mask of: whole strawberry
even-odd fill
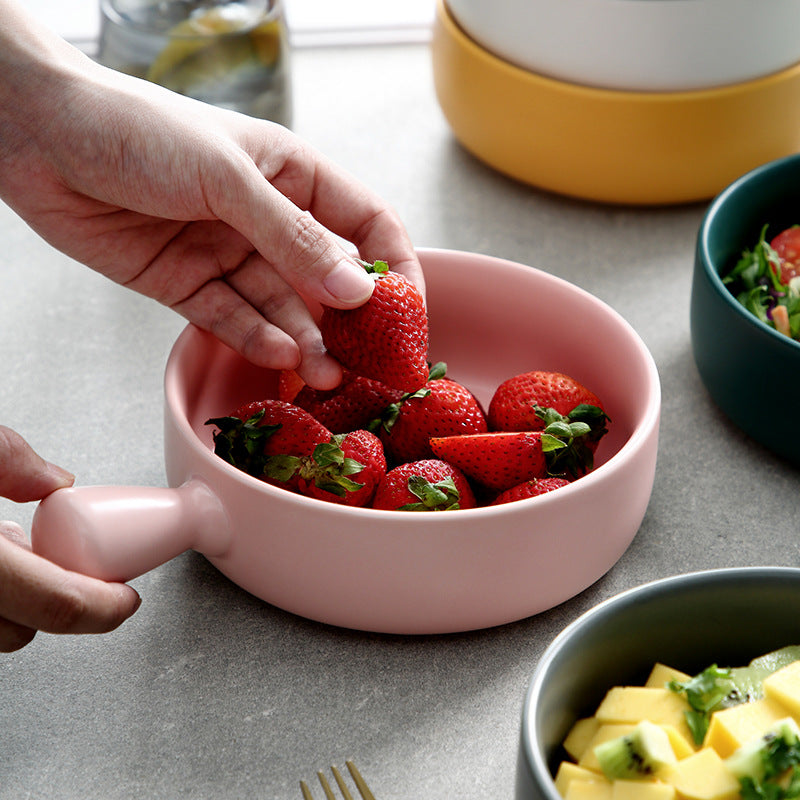
[[[569,485],[570,481],[564,478],[556,477],[549,477],[540,479],[531,479],[500,493],[489,505],[498,505],[538,496],[547,493],[564,486]]]
[[[371,379],[361,376],[349,371],[345,371],[342,381],[336,388],[327,391],[317,390],[305,385],[296,395],[294,403],[312,414],[317,420],[334,433],[341,433],[368,428],[373,421],[381,417],[384,410],[403,396],[403,392]]]
[[[299,491],[309,496],[331,502],[360,507],[368,505],[372,499],[378,484],[386,473],[387,467],[382,445],[378,437],[364,429],[333,436],[329,442],[317,445],[312,455],[298,459],[299,463],[296,468],[299,481]]]
[[[372,504],[373,508],[387,510],[414,511],[439,511],[476,508],[475,497],[465,476],[454,466],[435,459],[426,459],[420,461],[403,464],[389,471],[379,484]]]
[[[345,368],[365,377],[373,379],[405,392],[413,392],[422,386],[427,378],[428,325],[424,299],[413,283],[399,273],[391,272],[385,261],[376,261],[374,265],[360,262],[375,281],[374,293],[365,304],[355,309],[341,309],[325,308],[320,321],[320,327],[326,348]]]
[[[305,410],[286,402],[273,399],[267,399],[244,404],[229,416],[210,419],[205,424],[218,427],[213,436],[216,454],[234,466],[254,477],[289,488],[294,488],[294,482],[289,478],[282,480],[268,476],[266,470],[269,459],[274,456],[289,454],[297,457],[310,455],[318,444],[329,441],[332,433]]]
[[[539,409],[546,419],[544,431],[491,432],[458,436],[432,437],[429,444],[436,456],[453,464],[463,471],[469,478],[494,491],[504,491],[528,480],[554,475],[577,479],[593,468],[593,454],[584,441],[591,433],[591,427],[583,422],[573,422],[551,409]]]
[[[395,464],[430,458],[434,455],[430,445],[430,438],[486,432],[488,428],[483,410],[474,395],[465,387],[456,381],[442,377],[446,366],[439,362],[431,371],[431,378],[419,391],[406,395],[386,412],[379,434],[386,448],[388,460]]]
[[[577,406],[582,404],[594,406],[603,409],[601,402],[597,396],[571,377],[561,373],[540,371],[532,371],[517,375],[504,381],[496,390],[490,402],[487,418],[491,430],[506,431],[531,431],[544,429],[543,421],[536,415],[535,406],[553,409],[566,416]]]

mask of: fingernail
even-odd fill
[[[366,301],[371,295],[374,287],[373,281],[362,268],[349,261],[341,261],[327,276],[323,281],[323,285],[327,292],[339,301],[349,303],[358,303]]]
[[[51,476],[64,486],[71,486],[75,480],[75,476],[70,472],[57,465],[46,461],[47,469]]]

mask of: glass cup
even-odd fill
[[[281,0],[100,0],[101,24],[98,60],[106,66],[159,84],[171,90],[198,100],[290,126],[292,111],[288,37]]]

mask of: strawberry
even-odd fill
[[[389,407],[384,415],[379,434],[386,448],[389,460],[396,464],[434,457],[429,443],[431,438],[485,432],[488,428],[483,410],[474,395],[457,381],[442,377],[446,367],[440,362],[431,369],[431,378],[419,391],[405,395],[399,402]]]
[[[379,484],[374,497],[372,507],[377,509],[409,511],[440,511],[472,508],[476,507],[475,498],[467,480],[461,471],[455,467],[442,461],[433,459],[427,459],[400,465],[389,471]]]
[[[503,504],[541,495],[562,487],[567,485],[571,482],[565,478],[557,477],[548,477],[539,479],[531,479],[500,493],[489,505],[496,505]]]
[[[544,425],[535,412],[535,405],[554,409],[563,415],[567,415],[577,406],[581,404],[596,406],[602,410],[602,404],[597,396],[572,378],[561,373],[538,371],[532,371],[517,375],[504,381],[496,390],[490,402],[488,413],[488,422],[491,430],[514,431],[530,431],[543,429]]]
[[[430,445],[435,455],[457,466],[470,478],[494,491],[503,491],[527,480],[562,474],[575,479],[592,469],[592,453],[584,440],[591,432],[591,427],[584,422],[574,422],[551,409],[539,409],[545,425],[544,431],[524,431],[492,432],[458,436],[431,437]]]
[[[543,430],[545,423],[536,408],[551,408],[574,421],[584,421],[593,429],[584,441],[594,454],[600,441],[607,431],[608,418],[598,397],[574,379],[561,373],[538,371],[532,371],[515,376],[503,382],[496,390],[490,402],[487,418],[490,430],[501,431],[528,431]]]
[[[292,403],[300,390],[305,386],[303,379],[293,370],[284,369],[279,372],[278,379],[278,387],[277,394],[279,399],[286,402]]]
[[[382,413],[390,404],[399,400],[403,395],[402,391],[346,370],[342,382],[334,389],[325,391],[316,390],[309,386],[302,388],[294,399],[294,403],[312,414],[317,420],[334,433],[343,433],[368,427],[372,421],[378,419]]]
[[[367,272],[374,277],[375,285],[372,296],[366,303],[356,309],[342,309],[324,308],[320,323],[320,328],[326,348],[344,367],[358,374],[378,381],[405,392],[413,392],[422,386],[427,378],[428,323],[424,299],[418,289],[406,278],[398,273],[390,272],[386,261],[376,261],[374,265],[360,262]]]
[[[328,442],[317,445],[311,456],[295,459],[300,491],[306,495],[331,502],[354,506],[366,506],[371,501],[378,483],[386,473],[387,467],[382,445],[377,436],[365,430],[358,430],[335,436]]]
[[[218,427],[213,436],[216,454],[236,467],[252,476],[291,488],[291,480],[268,479],[265,470],[270,457],[280,455],[306,456],[311,454],[317,445],[330,440],[332,433],[306,411],[284,401],[268,399],[244,404],[230,416],[210,419],[205,424]]]

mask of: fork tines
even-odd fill
[[[375,800],[374,796],[353,762],[348,759],[346,765],[363,800]],[[338,767],[331,766],[331,772],[344,800],[355,800],[348,787]],[[318,771],[317,776],[324,792],[326,800],[336,800],[336,796],[333,792],[331,786],[323,772]],[[313,800],[313,796],[305,781],[300,780],[300,786],[304,800]]]

